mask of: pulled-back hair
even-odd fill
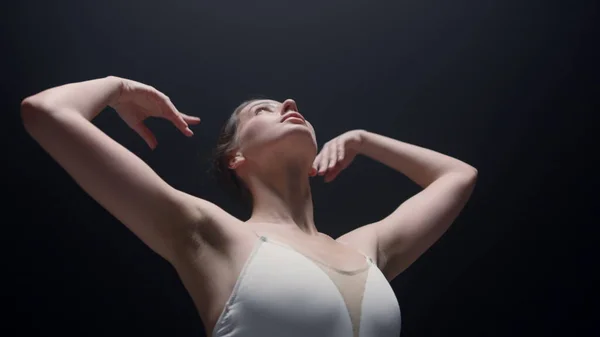
[[[237,175],[234,170],[229,168],[229,161],[233,156],[232,150],[239,146],[239,140],[237,132],[239,121],[239,115],[241,111],[251,103],[265,98],[253,98],[243,102],[236,108],[227,121],[220,130],[216,147],[213,152],[211,162],[211,170],[218,183],[231,193],[246,206],[251,208],[252,204],[252,196],[246,185]]]

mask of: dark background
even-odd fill
[[[595,336],[591,272],[598,267],[592,251],[596,231],[597,148],[592,146],[592,133],[598,129],[591,116],[598,111],[598,36],[594,33],[598,4],[592,1],[395,1],[181,1],[22,1],[2,4],[3,72],[2,84],[4,194],[3,213],[4,302],[13,315],[3,316],[8,335],[147,336],[204,336],[203,324],[174,270],[84,192],[22,128],[18,104],[25,97],[57,85],[114,75],[147,83],[166,93],[181,111],[203,118],[192,139],[184,136],[166,120],[147,121],[160,143],[154,152],[108,108],[93,123],[144,160],[173,187],[214,202],[244,221],[250,215],[233,201],[206,172],[219,129],[240,101],[260,94],[281,101],[291,97],[315,127],[319,145],[347,130],[361,128],[438,151],[465,161],[479,170],[479,181],[470,201],[448,232],[411,267],[391,282],[402,309],[402,336]],[[313,178],[316,224],[320,231],[336,237],[361,225],[385,217],[420,188],[400,173],[361,155],[331,185]]]

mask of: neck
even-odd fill
[[[310,165],[299,165],[294,162],[287,165],[278,167],[270,165],[259,170],[253,170],[253,174],[245,177],[253,196],[253,206],[252,215],[246,223],[263,223],[276,224],[285,227],[297,228],[309,236],[318,235],[319,233],[314,223],[312,194],[311,193],[309,177]]]

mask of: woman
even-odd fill
[[[409,266],[444,233],[465,205],[475,184],[477,171],[467,164],[442,154],[363,130],[351,130],[327,142],[319,153],[313,126],[299,112],[294,101],[253,100],[245,102],[237,108],[222,131],[216,153],[216,166],[245,192],[252,207],[252,216],[244,223],[214,204],[172,188],[139,158],[109,137],[90,122],[104,107],[109,106],[154,149],[157,141],[142,121],[150,116],[166,118],[188,137],[194,135],[188,126],[198,124],[201,119],[180,113],[166,96],[152,87],[132,80],[110,76],[103,78],[51,88],[25,99],[21,105],[21,114],[27,132],[67,171],[82,188],[150,247],[173,265],[193,299],[209,336],[379,336],[398,336],[400,332],[400,309],[389,282]],[[392,213],[379,221],[362,226],[336,239],[319,232],[313,220],[313,207],[309,179],[318,175],[329,181],[350,164],[357,154],[365,155],[403,173],[422,187],[422,191],[403,203]]]

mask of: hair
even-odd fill
[[[239,146],[239,140],[237,132],[239,124],[239,115],[241,111],[251,103],[265,98],[252,98],[241,103],[233,112],[221,129],[219,133],[216,147],[213,152],[211,162],[211,170],[218,183],[231,193],[237,200],[242,202],[246,206],[251,208],[253,202],[251,193],[246,185],[237,175],[234,170],[229,168],[229,161],[232,157],[232,150]]]

